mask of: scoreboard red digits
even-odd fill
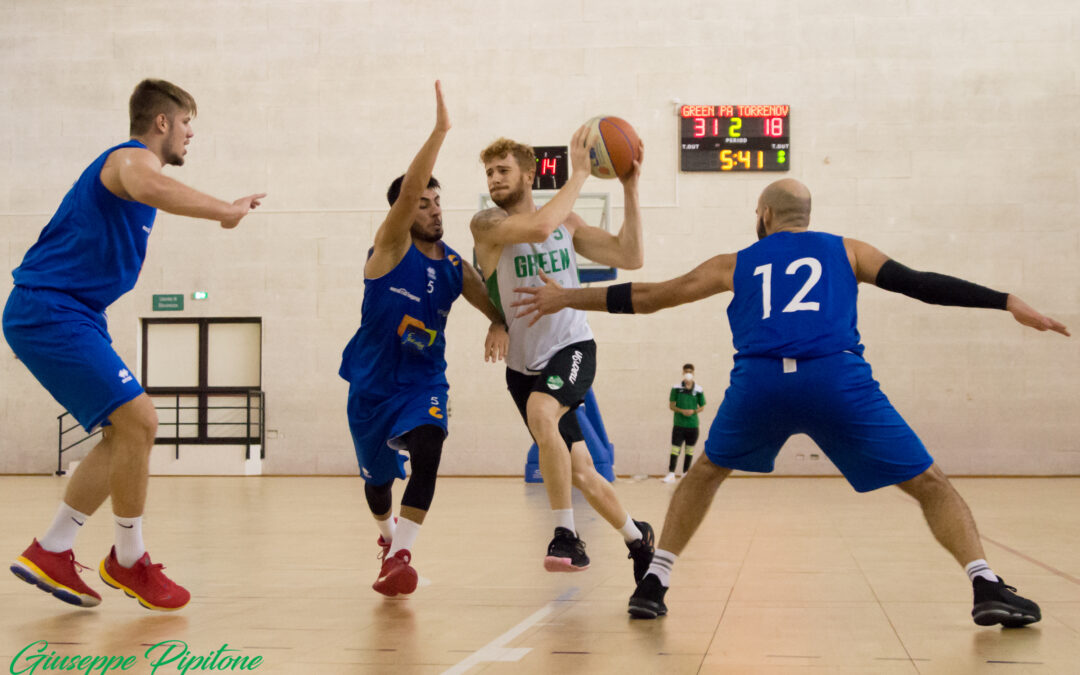
[[[680,109],[680,170],[688,172],[703,172],[786,171],[790,169],[790,105],[682,105]]]
[[[568,181],[568,170],[569,162],[567,146],[535,146],[533,150],[536,157],[536,170],[533,183],[533,190],[555,190],[560,188]]]

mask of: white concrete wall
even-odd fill
[[[15,268],[76,176],[105,146],[126,139],[128,94],[142,76],[165,77],[192,91],[200,107],[187,165],[167,173],[224,199],[268,190],[265,207],[235,230],[161,214],[139,286],[108,313],[116,347],[135,368],[139,318],[150,316],[151,294],[209,290],[209,301],[189,304],[185,315],[263,316],[269,439],[265,473],[355,473],[344,413],[346,386],[336,375],[341,350],[358,324],[362,290],[360,262],[385,211],[384,188],[405,167],[433,125],[432,80],[442,78],[454,125],[435,171],[442,183],[448,244],[466,251],[472,246],[466,224],[485,185],[476,153],[498,134],[537,144],[564,144],[578,123],[597,113],[617,114],[633,122],[648,147],[642,188],[647,248],[645,268],[620,280],[659,280],[676,275],[709,256],[751,244],[755,196],[773,176],[679,174],[674,98],[687,103],[780,103],[792,105],[792,172],[814,191],[814,227],[866,239],[910,266],[947,272],[1009,291],[1080,330],[1079,123],[1080,7],[1074,0],[1019,4],[997,0],[802,0],[735,3],[607,0],[539,3],[478,1],[292,2],[2,1],[0,8],[0,261]],[[1004,313],[931,307],[871,288],[863,290],[861,327],[869,358],[886,391],[948,472],[968,474],[1080,474],[1077,414],[1080,341],[1023,330]],[[723,297],[647,317],[594,316],[600,363],[596,387],[622,475],[665,470],[670,426],[666,397],[683,361],[693,361],[710,401],[706,425],[722,396],[732,355]],[[442,467],[445,474],[521,474],[528,437],[503,387],[502,370],[479,361],[485,322],[463,302],[448,325],[453,424]],[[54,463],[56,405],[6,349],[0,352],[0,472],[48,472]],[[826,462],[808,460],[812,445],[797,440],[780,455],[780,472],[832,472]],[[619,185],[591,180],[586,191],[611,190],[621,202]]]

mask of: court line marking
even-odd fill
[[[454,666],[444,671],[442,675],[461,675],[475,665],[485,662],[518,662],[533,648],[509,648],[504,645],[527,630],[538,624],[555,610],[558,605],[568,600],[577,592],[578,588],[572,588],[478,650],[474,652]]]
[[[1080,585],[1080,579],[1024,554],[1023,553],[995,540],[980,534],[980,538],[993,544],[1023,559],[1075,584]]]
[[[1011,553],[1021,558],[1030,563],[1040,567],[1051,573],[1080,586],[1080,579],[1029,556],[1013,548],[991,538],[986,536],[980,532],[978,534],[979,538]],[[918,501],[902,492],[899,496],[905,500],[918,505]]]

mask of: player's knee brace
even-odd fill
[[[400,504],[424,511],[429,509],[433,498],[436,480],[445,434],[441,428],[433,425],[423,425],[409,432],[405,438],[407,451],[410,457],[411,474]]]
[[[365,496],[371,512],[376,515],[382,515],[390,512],[392,505],[392,487],[393,479],[385,484],[376,486],[369,483],[365,483]]]

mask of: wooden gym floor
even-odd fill
[[[551,530],[543,487],[516,479],[440,478],[434,505],[413,552],[422,585],[406,599],[385,599],[369,588],[378,572],[376,530],[365,507],[360,478],[161,478],[152,478],[145,532],[150,554],[194,594],[191,604],[177,613],[151,613],[101,582],[95,569],[113,539],[107,504],[86,526],[75,549],[79,561],[94,568],[82,575],[105,598],[97,609],[73,609],[6,573],[0,587],[0,658],[5,672],[43,673],[49,662],[26,660],[31,655],[136,656],[127,672],[150,672],[168,645],[146,658],[147,648],[162,641],[184,641],[192,657],[207,657],[227,645],[232,656],[263,657],[254,673],[712,673],[1035,674],[1080,672],[1080,478],[955,480],[975,513],[992,567],[1043,608],[1043,621],[1025,629],[980,628],[970,621],[970,587],[960,567],[933,541],[914,502],[895,488],[857,496],[841,479],[733,478],[722,487],[705,523],[675,567],[667,617],[653,621],[632,620],[625,611],[633,576],[622,540],[575,495],[576,518],[593,564],[585,573],[552,575],[540,565]],[[66,480],[53,477],[0,477],[0,551],[14,559],[50,522]],[[660,528],[672,487],[653,480],[619,480],[615,487],[633,515]],[[158,666],[156,673],[199,672],[205,661],[176,661]]]

